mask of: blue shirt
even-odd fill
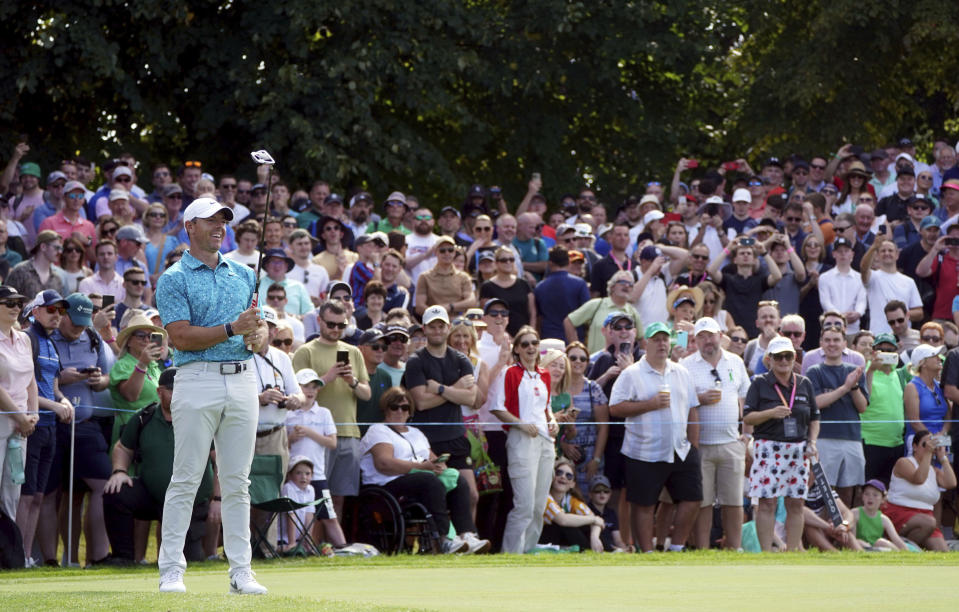
[[[27,332],[37,343],[37,357],[35,365],[35,374],[39,396],[56,402],[54,390],[54,383],[61,370],[61,366],[59,356],[53,343],[39,324],[34,321]],[[38,426],[56,426],[56,416],[54,412],[40,408]]]
[[[83,330],[77,340],[69,341],[57,329],[49,335],[59,354],[61,367],[81,369],[88,367],[99,367],[103,376],[108,376],[110,369],[115,361],[111,350],[103,342],[101,337],[94,331],[90,332]],[[78,422],[83,422],[92,416],[93,408],[96,403],[95,393],[85,381],[79,381],[68,385],[62,385],[60,390],[74,405],[76,409],[76,418]],[[100,340],[95,351],[91,340],[91,333]]]
[[[541,318],[542,337],[566,340],[563,322],[567,315],[589,301],[590,297],[588,286],[584,280],[571,275],[566,270],[559,270],[551,273],[540,283],[536,287],[534,291],[538,311]]]
[[[253,270],[246,265],[218,255],[218,262],[215,271],[194,257],[188,249],[181,259],[162,274],[157,283],[156,302],[164,327],[175,321],[187,321],[191,326],[206,327],[220,326],[232,321],[251,305],[254,291],[255,279]],[[252,358],[252,353],[246,349],[242,336],[237,335],[211,347],[198,351],[174,351],[174,366],[180,366],[195,361],[242,361]]]

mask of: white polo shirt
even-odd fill
[[[727,444],[739,439],[740,401],[745,399],[750,382],[743,360],[733,353],[720,349],[721,356],[715,368],[697,352],[679,361],[688,371],[697,393],[701,393],[717,388],[716,383],[718,377],[722,394],[721,400],[714,404],[699,406],[700,436],[700,444],[707,445]]]
[[[625,435],[621,452],[628,457],[639,461],[673,463],[674,453],[684,460],[691,446],[686,435],[689,410],[698,405],[697,395],[688,371],[681,365],[668,360],[663,374],[652,368],[644,355],[640,361],[624,369],[613,385],[609,406],[628,401],[640,401],[649,399],[658,394],[664,383],[668,385],[670,392],[670,409],[655,410],[642,414],[625,418]]]

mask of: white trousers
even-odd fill
[[[552,479],[555,450],[552,442],[540,435],[532,437],[516,427],[512,427],[508,434],[506,444],[508,463],[508,472],[513,492],[513,508],[508,515],[503,537],[502,552],[517,553],[525,553],[534,548],[538,542],[543,526],[543,520]]]
[[[211,442],[215,442],[218,476],[222,500],[222,520],[225,552],[231,571],[251,566],[249,475],[254,451],[258,412],[256,372],[250,360],[247,371],[226,376],[219,373],[219,364],[214,362],[192,362],[179,368],[176,374],[171,407],[174,431],[175,450],[172,478],[165,497],[162,525],[162,540],[158,562],[160,574],[174,567],[186,568],[186,561],[182,551],[190,523],[197,491],[210,453]]]

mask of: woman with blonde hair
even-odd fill
[[[148,206],[143,216],[143,228],[146,236],[149,241],[145,246],[144,251],[147,261],[147,273],[150,277],[151,285],[155,287],[158,278],[163,271],[162,267],[167,255],[177,247],[179,241],[175,236],[167,234],[164,229],[168,222],[168,214],[165,206],[161,203],[153,203]]]
[[[480,408],[485,402],[489,387],[489,367],[480,359],[477,344],[477,337],[473,322],[464,318],[454,318],[451,323],[448,339],[449,347],[464,354],[473,366],[473,373],[477,390],[474,403],[470,405],[461,405],[463,420],[469,430],[476,436],[482,439],[482,428],[474,423],[481,421]],[[460,470],[470,490],[470,503],[471,513],[475,522],[479,494],[475,478],[475,474],[472,469]]]
[[[503,536],[503,552],[524,553],[534,549],[543,527],[542,510],[547,502],[555,457],[553,438],[558,430],[558,425],[550,409],[550,391],[551,381],[549,373],[539,365],[539,335],[532,327],[526,326],[517,331],[511,350],[516,362],[503,371],[491,387],[490,411],[510,428],[506,439],[510,481],[513,489],[513,507],[508,516]]]
[[[480,304],[485,304],[489,299],[498,298],[506,302],[510,310],[510,314],[507,332],[512,334],[525,325],[536,328],[536,306],[533,290],[525,280],[516,276],[515,254],[509,246],[500,246],[494,252],[496,268],[496,274],[489,280],[484,282],[480,287]]]
[[[707,317],[712,317],[719,324],[721,331],[726,332],[736,325],[729,313],[723,309],[723,305],[725,297],[724,291],[718,287],[711,281],[703,281],[696,286],[703,292],[703,299],[702,316]]]
[[[567,432],[560,438],[561,453],[576,465],[577,483],[583,491],[587,490],[590,480],[601,472],[609,431],[609,416],[608,399],[598,383],[585,377],[586,371],[589,366],[589,354],[584,344],[578,341],[567,345],[566,354],[570,368],[568,392],[572,397],[572,405],[569,411],[576,424],[574,432]]]

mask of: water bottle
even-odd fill
[[[11,436],[8,440],[6,456],[12,483],[15,485],[22,485],[25,481],[24,466],[22,446],[22,438],[16,434]]]

